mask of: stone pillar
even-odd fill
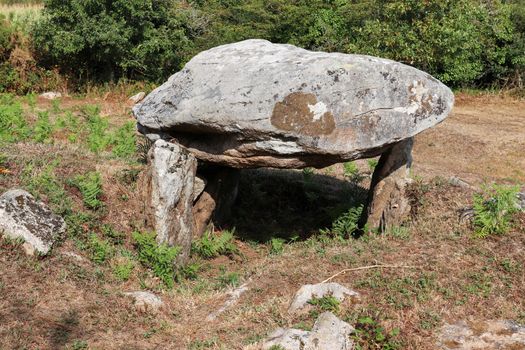
[[[195,220],[195,227],[194,238],[201,238],[212,218],[216,223],[220,224],[228,220],[231,215],[231,209],[237,197],[238,191],[238,186],[240,175],[240,170],[221,166],[209,165],[200,170],[201,174],[206,180],[206,186],[203,193],[199,197],[194,206]]]
[[[382,154],[373,174],[371,185],[369,192],[368,205],[364,212],[360,222],[362,227],[366,226],[367,230],[372,230],[376,229],[382,232],[393,226],[398,226],[407,218],[411,208],[406,193],[406,187],[410,183],[409,172],[412,161],[411,153],[413,145],[413,137],[399,142],[393,145],[386,151]]]
[[[157,235],[157,243],[172,246],[178,246],[182,249],[176,260],[176,265],[184,265],[189,261],[193,231],[193,209],[194,187],[197,164],[196,158],[180,145],[162,140],[157,140],[152,147],[148,154],[149,169],[145,182],[145,211],[150,225],[154,228]]]

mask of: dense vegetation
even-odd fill
[[[401,61],[429,72],[450,85],[457,87],[499,87],[522,88],[525,68],[525,0],[426,0],[292,0],[249,0],[245,1],[225,0],[129,0],[77,0],[67,1],[45,0],[41,15],[20,25],[20,17],[0,18],[0,90],[24,92],[66,83],[77,87],[89,82],[111,82],[126,79],[160,82],[179,69],[196,53],[217,45],[252,38],[263,38],[274,42],[289,43],[310,49],[375,55]]]

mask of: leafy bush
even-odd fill
[[[361,216],[364,207],[363,205],[351,208],[336,219],[332,224],[331,232],[334,237],[341,238],[345,238],[352,234],[357,230],[358,226],[358,222]]]
[[[194,241],[192,245],[192,252],[193,252],[207,259],[216,257],[222,255],[232,255],[238,253],[238,249],[234,242],[234,230],[225,230],[218,234],[214,234],[210,231],[206,231],[201,239]]]
[[[489,187],[484,187],[483,193],[474,195],[474,202],[473,206],[474,212],[474,217],[473,221],[476,236],[482,238],[486,237],[492,234],[504,234],[509,230],[513,214],[518,211],[517,202],[517,195],[519,190],[518,186],[512,187],[503,186],[495,184]]]
[[[37,142],[41,143],[45,143],[52,142],[51,138],[54,127],[49,118],[48,112],[39,112],[37,120],[34,126],[33,135],[33,139]]]
[[[95,233],[89,235],[89,240],[88,244],[91,255],[91,260],[98,264],[102,264],[103,263],[112,256],[113,252],[113,248],[109,241],[98,237]]]
[[[77,78],[113,81],[122,78],[160,80],[181,67],[186,52],[191,45],[188,37],[189,33],[180,17],[175,11],[178,7],[173,0],[116,0],[112,1],[96,0],[87,1],[79,0],[64,1],[60,0],[45,0],[41,19],[34,28],[33,33],[34,43],[45,65],[50,66],[58,65],[65,71]]]
[[[113,267],[113,273],[116,278],[121,281],[127,281],[130,277],[133,271],[135,266],[132,260],[126,257],[122,257],[117,260]]]
[[[100,199],[103,193],[101,175],[97,172],[91,172],[86,174],[77,176],[71,180],[70,179],[70,184],[78,188],[81,193],[83,197],[83,201],[86,207],[90,209],[98,209],[102,207],[103,203]]]
[[[111,139],[111,144],[113,145],[112,152],[115,156],[122,158],[128,158],[134,155],[137,151],[136,147],[136,127],[134,123],[130,121],[121,127],[117,129]]]
[[[21,141],[27,138],[30,133],[30,129],[23,115],[23,110],[20,103],[14,99],[14,97],[10,95],[0,95],[0,142],[14,142]]]
[[[175,272],[174,261],[180,251],[180,247],[169,247],[164,244],[156,244],[156,233],[148,233],[134,232],[133,234],[134,244],[138,252],[138,258],[141,263],[147,267],[152,269],[155,275],[161,279],[167,288],[172,288],[174,284]]]

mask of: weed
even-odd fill
[[[121,281],[127,281],[130,277],[133,271],[135,266],[132,260],[127,257],[123,257],[119,259],[118,259],[114,266],[113,267],[113,273],[116,278]]]
[[[352,234],[357,230],[358,226],[358,222],[363,210],[363,205],[359,205],[361,206],[351,208],[346,212],[340,216],[332,223],[332,227],[330,231],[334,237],[342,239],[347,237]]]
[[[474,195],[474,202],[473,206],[474,212],[474,217],[473,222],[475,229],[474,235],[479,238],[484,238],[492,234],[504,234],[509,230],[513,214],[518,211],[517,204],[517,194],[519,189],[515,186],[511,187],[494,184],[491,186],[484,186],[483,193]]]
[[[52,143],[52,138],[51,138],[54,128],[49,118],[49,114],[46,112],[39,112],[37,120],[34,126],[33,134],[33,138],[35,142],[42,143]]]
[[[221,273],[217,278],[217,282],[215,286],[216,289],[233,288],[239,286],[240,282],[240,274],[237,272],[229,272],[231,273],[226,272],[224,268],[221,268]]]
[[[99,238],[95,233],[91,233],[89,237],[89,248],[91,255],[91,260],[98,264],[102,264],[108,259],[110,258],[113,253],[113,248],[109,241]]]
[[[270,247],[270,254],[275,255],[277,255],[281,254],[284,250],[286,240],[282,238],[273,238],[269,241]]]
[[[211,348],[216,346],[219,345],[218,341],[215,337],[211,339],[205,340],[196,340],[192,342],[189,346],[189,350],[199,350]]]
[[[7,142],[17,142],[26,139],[30,133],[30,129],[23,115],[23,110],[19,102],[18,102],[10,95],[0,95],[0,140]]]
[[[134,244],[137,249],[139,261],[144,265],[152,269],[155,275],[161,279],[167,287],[171,289],[174,284],[175,271],[174,262],[180,251],[180,247],[169,247],[164,244],[156,244],[156,233],[142,233],[137,231],[133,233]]]
[[[344,177],[348,178],[351,182],[356,183],[356,184],[360,182],[364,179],[364,175],[360,174],[359,169],[356,164],[356,163],[352,161],[353,162],[347,162],[343,163],[343,173]]]
[[[130,121],[123,126],[117,129],[111,138],[111,143],[113,147],[112,152],[116,157],[125,158],[129,158],[135,154],[136,150],[136,139],[135,124]]]
[[[136,144],[136,151],[138,155],[138,161],[143,164],[147,164],[149,151],[153,145],[155,143],[154,142],[147,138],[143,136],[139,136],[138,138],[138,142]]]
[[[269,350],[286,350],[283,346],[279,345],[274,345],[270,347]]]
[[[79,175],[70,180],[70,184],[78,188],[83,196],[83,201],[87,208],[92,209],[98,209],[102,207],[103,203],[100,199],[103,192],[102,189],[102,183],[100,174],[97,172],[91,172],[84,175]]]
[[[370,172],[374,172],[374,171],[378,164],[378,159],[374,158],[370,159],[368,159],[367,162]]]
[[[88,344],[86,341],[80,340],[76,340],[68,347],[66,348],[69,350],[81,350],[88,349]]]
[[[310,313],[315,319],[320,313],[328,311],[337,314],[339,311],[340,305],[340,301],[332,295],[327,295],[329,296],[324,296],[320,298],[314,298],[308,301],[308,304],[312,305],[315,309]]]
[[[93,223],[94,217],[90,214],[82,212],[72,213],[66,216],[65,219],[67,227],[68,236],[74,238],[82,238],[88,230],[93,228]]]
[[[109,124],[108,120],[100,116],[100,107],[92,105],[85,105],[82,110],[87,120],[88,132],[87,141],[88,147],[93,153],[98,153],[106,148],[110,142],[109,138],[106,133],[107,129],[109,128]]]
[[[115,245],[119,245],[123,243],[126,235],[124,233],[116,231],[112,226],[108,224],[105,224],[101,226],[101,230],[105,237],[106,237]]]
[[[407,228],[403,226],[390,226],[385,233],[385,235],[398,239],[406,240],[410,238],[410,230]]]
[[[401,343],[395,339],[399,334],[399,329],[394,329],[388,333],[373,316],[366,315],[359,317],[355,326],[355,334],[353,337],[357,344],[355,348],[359,350],[377,349],[390,350],[401,349]]]
[[[202,267],[200,264],[196,263],[191,263],[179,268],[176,273],[176,280],[179,282],[185,279],[195,280],[198,276],[198,272],[200,271]]]
[[[430,330],[438,326],[441,320],[440,316],[434,312],[430,310],[427,310],[427,311],[420,313],[420,325],[421,329],[428,330]]]
[[[214,234],[207,230],[201,239],[194,241],[192,245],[192,252],[204,258],[208,259],[216,257],[222,255],[232,255],[238,253],[238,249],[235,245],[234,240],[234,230],[223,230],[219,235]]]

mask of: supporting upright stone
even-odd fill
[[[185,264],[189,260],[193,230],[193,209],[194,189],[197,161],[185,148],[175,143],[167,142],[163,140],[157,140],[148,154],[149,168],[146,180],[145,193],[146,216],[150,225],[154,227],[157,234],[157,242],[172,246],[179,246],[181,251],[176,260],[176,264]]]
[[[395,144],[382,154],[373,174],[369,195],[368,206],[364,212],[361,221],[362,226],[366,225],[369,230],[378,229],[381,233],[393,226],[401,225],[410,212],[411,207],[408,199],[406,195],[406,187],[410,183],[409,172],[412,161],[412,157],[411,153],[413,145],[413,138],[409,138]]]

